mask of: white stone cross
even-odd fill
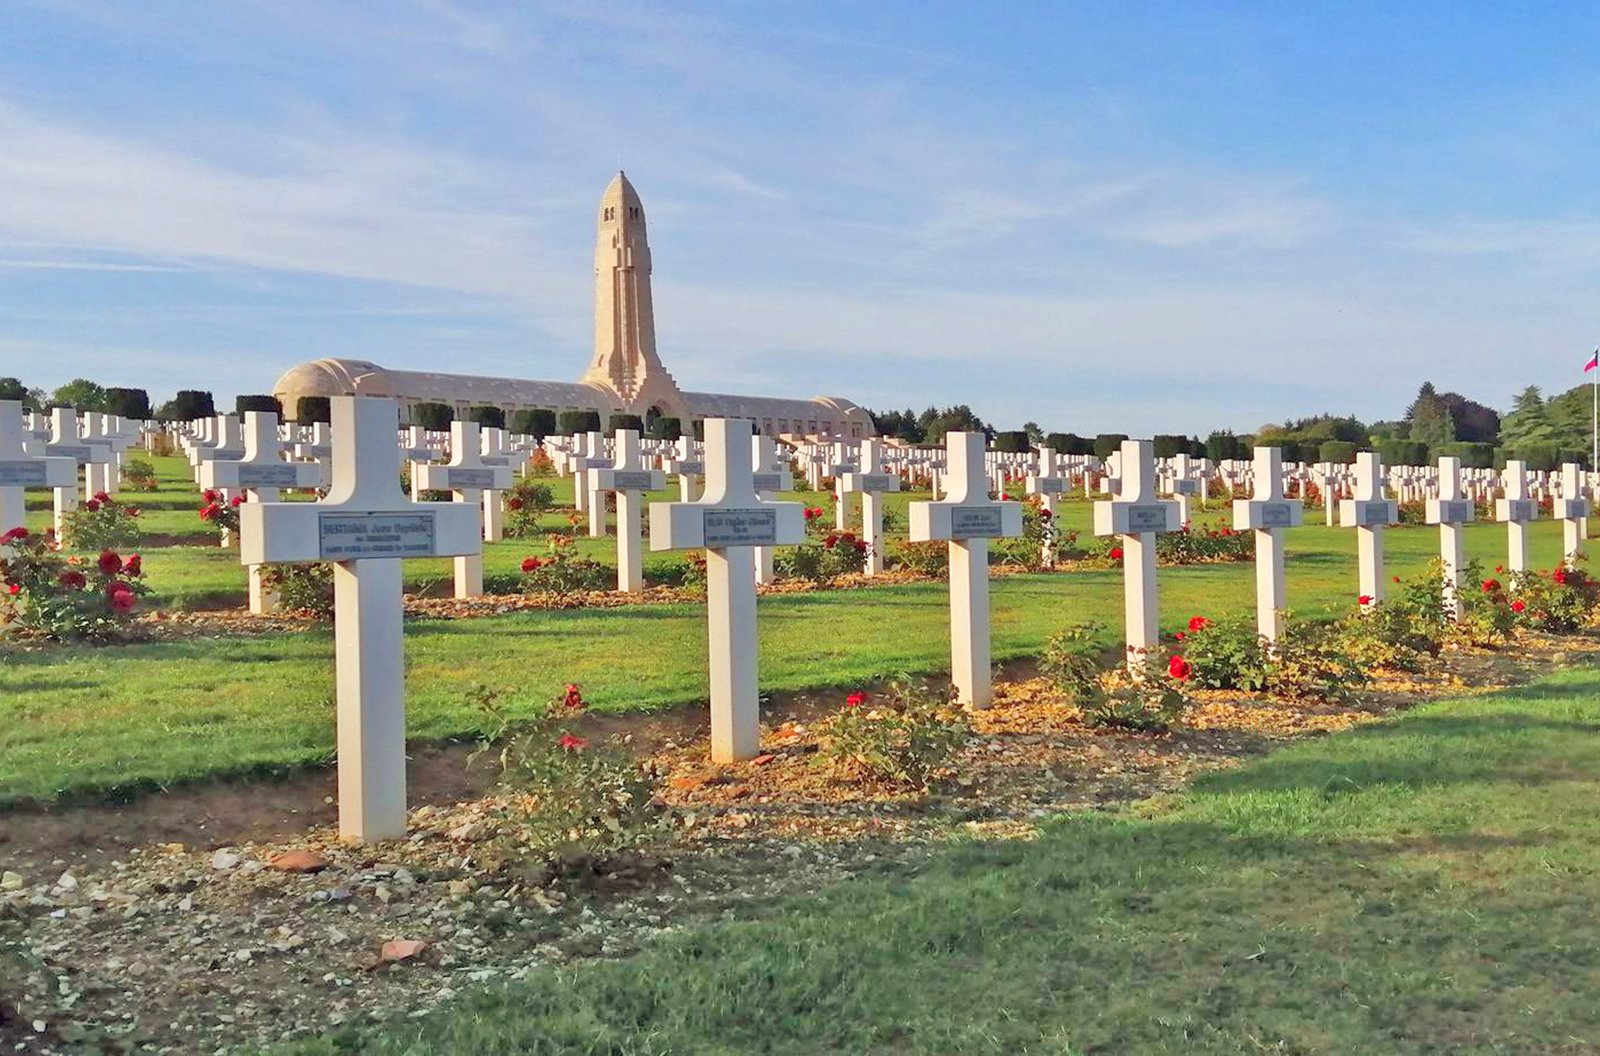
[[[240,508],[242,564],[334,562],[339,816],[341,836],[355,843],[403,837],[406,819],[406,783],[402,558],[464,555],[481,552],[481,531],[477,508],[457,503],[412,503],[399,487],[398,404],[384,397],[332,397],[333,481],[328,497],[317,503],[248,503]]]
[[[835,529],[842,532],[849,527],[849,491],[843,487],[843,479],[846,474],[862,472],[862,464],[851,459],[848,444],[840,442],[830,444],[824,470],[824,475],[834,480],[835,514]]]
[[[31,434],[23,425],[23,408],[20,401],[0,401],[0,533],[26,525],[25,489],[29,487],[63,489],[76,489],[77,463],[70,457],[36,457],[29,454],[27,448]]]
[[[588,486],[598,507],[604,509],[603,495],[607,492],[616,494],[617,516],[617,589],[621,592],[637,592],[643,589],[642,553],[642,494],[663,489],[666,477],[661,471],[645,469],[641,460],[639,434],[636,430],[618,429],[614,438],[614,464],[608,468],[592,468],[588,470]]]
[[[1094,504],[1094,527],[1096,536],[1119,536],[1122,540],[1125,607],[1125,628],[1127,659],[1130,669],[1141,670],[1146,653],[1159,643],[1159,599],[1156,574],[1156,533],[1177,531],[1183,522],[1176,502],[1158,499],[1152,441],[1142,440],[1123,440],[1116,458],[1119,480],[1115,499],[1098,501]]]
[[[44,454],[48,457],[71,458],[80,467],[109,462],[111,455],[109,447],[90,444],[82,440],[79,434],[77,413],[73,408],[57,407],[51,411],[51,439],[45,446]],[[67,487],[54,487],[54,527],[58,537],[64,529],[66,514],[78,506],[78,475],[75,470],[73,481]]]
[[[509,466],[488,466],[483,463],[479,451],[479,426],[476,422],[456,420],[451,423],[451,460],[445,464],[414,463],[412,467],[413,481],[420,481],[423,490],[447,490],[453,492],[456,503],[470,505],[475,519],[479,520],[481,540],[481,511],[484,493],[504,490],[510,487],[512,474]],[[480,548],[454,556],[454,596],[458,598],[474,597],[483,594],[483,574],[482,553]]]
[[[1459,620],[1465,613],[1464,599],[1461,592],[1460,575],[1466,563],[1464,531],[1461,526],[1475,520],[1474,503],[1463,494],[1460,459],[1452,456],[1441,456],[1438,461],[1438,497],[1426,500],[1425,521],[1439,526],[1444,579],[1443,603],[1447,613],[1452,620]]]
[[[690,435],[682,435],[676,443],[676,448],[672,458],[662,460],[661,468],[669,475],[676,475],[679,479],[681,502],[690,502],[695,500],[695,479],[706,475],[706,460],[693,458],[694,442]]]
[[[189,460],[198,480],[198,468],[204,460],[236,460],[244,456],[244,446],[240,419],[232,415],[215,415],[216,433],[215,442],[192,445],[188,452]]]
[[[1253,498],[1233,500],[1233,527],[1239,531],[1254,531],[1257,596],[1256,602],[1258,634],[1270,642],[1277,642],[1282,632],[1283,611],[1287,608],[1286,595],[1283,529],[1301,526],[1304,516],[1303,504],[1299,499],[1289,500],[1284,495],[1282,448],[1266,446],[1254,448],[1253,479]]]
[[[1583,493],[1583,471],[1577,463],[1566,463],[1561,466],[1560,481],[1560,498],[1554,501],[1555,516],[1563,522],[1563,562],[1570,562],[1582,554],[1583,526],[1581,522],[1588,517],[1589,503]]]
[[[1190,524],[1192,519],[1192,500],[1194,496],[1202,493],[1201,481],[1196,479],[1193,473],[1194,467],[1188,453],[1178,453],[1171,459],[1172,473],[1169,490],[1176,497],[1181,525]]]
[[[779,459],[774,438],[761,433],[755,433],[751,436],[754,486],[759,497],[765,501],[774,501],[790,479],[787,463]],[[757,546],[752,550],[757,584],[771,583],[775,579],[773,564],[774,548],[770,546]]]
[[[753,423],[742,419],[705,419],[706,485],[703,496],[695,502],[655,502],[650,508],[652,550],[706,549],[712,757],[722,763],[755,756],[759,747],[758,662],[755,575],[751,547],[799,544],[805,537],[803,506],[792,502],[766,502],[758,498],[754,487],[751,436]]]
[[[1507,524],[1508,536],[1508,557],[1507,566],[1513,573],[1527,571],[1527,523],[1537,519],[1538,503],[1530,496],[1526,463],[1520,460],[1508,460],[1502,475],[1504,495],[1495,502],[1496,519]]]
[[[900,491],[901,480],[896,474],[882,472],[883,444],[881,440],[868,438],[861,441],[859,467],[844,471],[836,480],[842,509],[845,496],[859,492],[862,497],[863,540],[868,548],[864,571],[869,576],[881,574],[885,569],[885,542],[883,536],[884,493]]]
[[[1057,533],[1054,524],[1056,518],[1058,498],[1068,490],[1069,478],[1059,474],[1060,458],[1054,449],[1045,446],[1039,450],[1037,469],[1025,478],[1025,490],[1027,494],[1039,497],[1041,510],[1048,514],[1051,525],[1045,533],[1042,545],[1041,562],[1046,567],[1054,567],[1056,560],[1056,547]]]
[[[508,446],[506,430],[498,427],[483,427],[480,431],[480,460],[482,465],[490,467],[505,467],[511,471],[517,453]],[[485,540],[493,543],[504,538],[504,507],[499,489],[485,489],[482,498]],[[508,478],[507,487],[511,486]]]
[[[199,468],[202,488],[247,492],[250,502],[278,502],[281,488],[308,489],[318,487],[322,477],[321,467],[313,463],[290,463],[282,460],[275,412],[251,412],[245,413],[243,429],[244,455],[239,461],[201,461]],[[264,588],[261,565],[252,565],[248,567],[250,612],[260,614],[278,609],[278,596]]]
[[[914,502],[909,505],[911,541],[948,541],[950,595],[952,679],[960,701],[979,709],[992,703],[988,544],[990,538],[1014,537],[1022,534],[1022,513],[1020,504],[990,500],[985,463],[986,436],[981,432],[950,432],[946,437],[947,459],[946,491],[943,500]]]
[[[1339,519],[1341,527],[1356,527],[1358,540],[1358,570],[1360,597],[1367,599],[1362,607],[1374,605],[1382,601],[1385,592],[1383,528],[1398,521],[1398,507],[1394,501],[1383,498],[1383,468],[1379,455],[1374,452],[1358,452],[1354,472],[1354,498],[1340,500]]]

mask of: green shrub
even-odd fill
[[[1198,615],[1191,618],[1186,632],[1180,632],[1179,640],[1183,642],[1183,657],[1190,666],[1190,679],[1194,685],[1208,688],[1258,691],[1266,688],[1270,680],[1270,661],[1266,645],[1251,621],[1239,618],[1213,620]]]
[[[138,521],[140,508],[122,503],[103,492],[98,492],[63,517],[62,545],[69,549],[84,551],[99,551],[109,549],[123,549],[137,544],[142,534]]]
[[[897,786],[919,791],[928,789],[939,777],[946,776],[971,733],[966,714],[951,701],[950,695],[902,675],[873,698],[862,692],[848,694],[840,712],[819,724],[819,760],[842,779]]]
[[[507,515],[504,531],[506,536],[513,538],[524,538],[539,534],[542,530],[538,521],[554,507],[554,495],[550,485],[526,480],[520,481],[505,493],[504,502]]]
[[[298,424],[331,423],[331,398],[324,396],[307,396],[299,398],[293,411],[292,420]]]
[[[894,567],[915,574],[936,577],[943,577],[948,571],[948,548],[946,543],[937,541],[916,542],[900,539],[891,547],[890,552]]]
[[[1511,606],[1522,622],[1535,629],[1550,633],[1571,634],[1591,623],[1600,600],[1600,582],[1578,567],[1562,566],[1549,573],[1526,571],[1512,576],[1510,590]]]
[[[1103,691],[1099,682],[1105,668],[1100,660],[1101,648],[1096,640],[1100,625],[1087,624],[1072,627],[1053,635],[1047,642],[1040,660],[1040,669],[1051,681],[1058,692],[1072,705],[1084,709],[1091,705]]]
[[[33,534],[18,526],[0,536],[0,614],[0,624],[29,636],[62,641],[106,641],[120,636],[126,629],[141,596],[147,593],[139,554],[123,557],[111,548],[88,560],[56,550],[51,533]]]
[[[278,594],[280,604],[283,609],[323,619],[330,619],[335,612],[333,567],[327,563],[270,565],[261,572],[263,585]]]
[[[513,434],[529,436],[541,440],[556,432],[557,423],[554,411],[543,409],[526,409],[513,412],[510,418],[510,430]]]
[[[144,458],[135,456],[127,459],[124,463],[122,473],[122,484],[127,489],[147,492],[156,491],[159,486],[153,464]]]
[[[493,817],[493,836],[481,844],[492,865],[516,867],[529,882],[543,882],[598,868],[619,854],[638,851],[658,841],[668,830],[669,815],[658,803],[654,780],[625,749],[614,744],[597,745],[571,731],[571,726],[587,706],[577,685],[568,685],[563,695],[551,702],[528,724],[515,724],[498,703],[498,694],[476,686],[471,694],[485,718],[484,733],[474,759],[490,755],[499,769],[500,784],[509,796]]]
[[[557,418],[558,426],[557,430],[560,435],[574,435],[601,430],[601,421],[599,413],[595,411],[562,411]]]
[[[417,403],[410,409],[410,423],[430,431],[441,431],[448,430],[455,418],[454,409],[449,404],[425,401]]]
[[[241,417],[248,412],[266,412],[275,414],[281,417],[282,409],[278,400],[270,395],[237,395],[235,401],[235,413]]]
[[[616,579],[615,570],[590,559],[577,556],[571,548],[573,540],[570,536],[556,535],[550,539],[548,557],[526,557],[521,564],[524,589],[530,593],[546,593],[561,597],[584,591],[607,591],[614,588]]]
[[[1190,674],[1181,656],[1166,657],[1158,648],[1144,651],[1132,669],[1121,665],[1111,668],[1102,675],[1099,690],[1087,703],[1080,705],[1084,723],[1092,727],[1129,729],[1147,732],[1164,732],[1181,719],[1189,702],[1182,689]]]
[[[504,428],[506,421],[505,411],[498,406],[486,405],[477,405],[469,408],[467,415],[468,420],[486,428]]]
[[[1093,454],[1103,460],[1120,450],[1121,443],[1129,438],[1126,434],[1098,434],[1093,441]]]
[[[1328,440],[1319,445],[1317,451],[1317,461],[1338,464],[1353,464],[1356,460],[1358,445],[1354,442],[1334,440]]]
[[[621,413],[610,415],[607,421],[606,431],[609,435],[613,435],[619,430],[632,430],[642,435],[644,431],[644,422],[640,415]]]

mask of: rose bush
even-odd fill
[[[25,635],[56,640],[108,641],[123,635],[146,590],[140,554],[124,556],[108,548],[92,559],[64,554],[51,533],[34,534],[19,526],[0,536],[0,605],[0,624]]]

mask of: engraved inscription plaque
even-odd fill
[[[883,492],[892,490],[898,481],[897,477],[891,474],[877,473],[861,474],[859,482],[861,490],[867,492]]]
[[[703,515],[704,546],[711,549],[739,546],[776,545],[776,511],[771,509],[707,509]]]
[[[1531,521],[1535,519],[1535,505],[1533,500],[1507,500],[1507,520],[1513,522]]]
[[[612,482],[614,490],[621,491],[646,491],[651,489],[655,481],[654,475],[648,471],[619,471],[614,472]]]
[[[1127,509],[1129,533],[1156,532],[1166,531],[1168,522],[1166,507],[1158,505],[1150,506],[1132,506]]]
[[[1002,510],[991,506],[964,507],[958,506],[951,509],[951,535],[953,539],[988,538],[1001,537],[1003,530]]]
[[[39,461],[0,461],[0,486],[23,486],[44,484],[46,479],[46,465]]]
[[[495,476],[493,469],[468,467],[447,467],[447,479],[451,490],[484,489],[493,487]]]
[[[414,513],[320,514],[319,519],[319,542],[321,557],[326,560],[344,561],[362,558],[430,556],[435,552],[435,525],[433,512]]]
[[[1065,478],[1048,477],[1034,480],[1034,489],[1036,493],[1052,495],[1063,494],[1065,489]]]
[[[295,466],[285,463],[273,465],[257,465],[241,464],[238,469],[239,487],[247,489],[273,487],[295,487],[297,482],[297,470]]]
[[[1261,527],[1267,528],[1290,527],[1292,522],[1291,506],[1287,503],[1274,502],[1262,504],[1259,508]]]

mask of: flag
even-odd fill
[[[1587,360],[1583,369],[1586,372],[1600,368],[1600,348]]]

